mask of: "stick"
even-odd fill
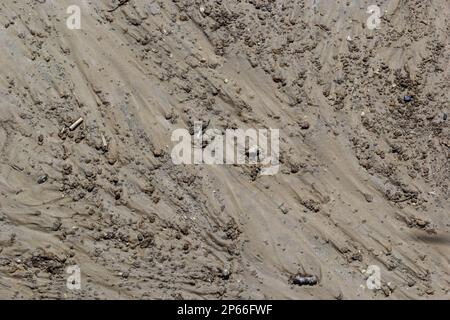
[[[72,124],[69,128],[72,132],[74,130],[83,122],[83,118],[79,118],[77,121]]]

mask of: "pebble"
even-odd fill
[[[304,120],[303,120],[299,122],[299,125],[302,130],[306,130],[310,128],[310,125],[308,121]]]
[[[429,223],[429,222],[423,220],[418,218],[416,218],[415,221],[416,225],[422,228],[426,227]]]
[[[40,175],[42,176],[38,177],[37,182],[38,184],[42,184],[46,182],[48,180],[48,176],[47,174],[43,174],[45,175]]]
[[[293,284],[301,286],[306,285],[312,286],[317,284],[318,282],[318,278],[315,276],[307,276],[297,275],[293,277],[292,282]]]
[[[373,202],[373,196],[371,194],[367,194],[365,193],[363,194],[366,201],[370,203]]]
[[[232,273],[228,270],[230,269],[224,268],[222,271],[221,277],[225,280],[228,280],[231,274]]]
[[[403,102],[411,102],[413,99],[413,97],[409,95],[405,95],[407,96],[404,96],[403,100],[405,101]]]

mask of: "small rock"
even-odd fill
[[[418,227],[423,228],[424,228],[430,223],[427,221],[425,221],[419,218],[415,218],[415,223]]]
[[[405,95],[403,99],[405,103],[406,101],[407,103],[412,101],[413,99],[413,97],[409,95]]]
[[[314,275],[310,276],[304,276],[297,274],[299,275],[295,275],[291,280],[293,284],[301,286],[307,285],[310,286],[316,285],[318,283],[318,279],[317,276]]]
[[[226,268],[224,268],[221,273],[221,278],[225,280],[228,280],[231,274],[230,270]]]
[[[115,154],[108,154],[107,158],[107,162],[111,165],[114,165],[118,160],[117,155]]]
[[[373,202],[373,196],[371,194],[363,193],[365,200],[370,203]]]
[[[154,156],[158,158],[163,156],[164,154],[164,150],[163,150],[159,148],[154,148],[152,151]]]
[[[45,175],[40,175],[42,176],[38,177],[37,182],[38,184],[42,184],[46,182],[48,180],[48,176],[47,174],[43,174]]]
[[[171,120],[173,116],[174,115],[170,112],[166,112],[165,115],[165,119],[167,120]]]
[[[299,122],[299,125],[302,130],[306,130],[310,128],[310,125],[308,121],[304,120],[303,120]]]

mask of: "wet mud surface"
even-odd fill
[[[7,0],[0,3],[0,150],[0,298],[13,299],[368,299],[448,299],[450,295],[450,118],[450,41],[450,2],[443,0],[388,0],[379,2],[382,14],[379,30],[366,27],[371,1],[220,0],[128,1]],[[207,129],[280,128],[280,173],[263,177],[258,166],[173,165],[171,158],[173,129],[184,128],[192,132],[195,121],[202,121]],[[76,3],[81,8],[81,30],[67,29],[67,7]],[[81,269],[81,290],[68,290],[66,268],[75,265]],[[379,266],[382,286],[376,291],[366,287],[368,267]]]

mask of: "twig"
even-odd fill
[[[74,130],[83,122],[83,118],[79,118],[77,121],[72,124],[69,128],[72,132]]]

